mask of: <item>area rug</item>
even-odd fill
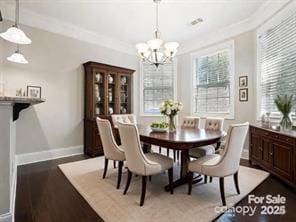
[[[144,207],[139,206],[141,187],[141,177],[133,177],[129,190],[127,195],[122,195],[127,176],[126,170],[124,170],[120,189],[116,191],[117,173],[117,169],[113,169],[113,164],[110,164],[106,178],[102,180],[104,161],[103,157],[99,157],[76,162],[59,165],[61,170],[76,189],[85,199],[94,210],[107,222],[149,222],[153,221],[164,222],[170,222],[181,221],[185,222],[206,221],[211,221],[217,217],[220,213],[215,212],[215,207],[221,205],[219,186],[219,178],[213,178],[213,182],[205,184],[203,183],[193,185],[191,196],[187,195],[187,185],[180,186],[174,190],[173,196],[164,191],[164,187],[168,182],[168,177],[166,173],[158,175],[152,177],[152,181],[147,183],[147,189]],[[232,176],[225,178],[225,193],[228,206],[232,206],[238,202],[268,177],[268,173],[264,171],[246,167],[240,166],[239,173],[239,182],[241,194],[237,196]],[[178,165],[176,165],[174,174],[174,179],[178,179],[179,171]]]

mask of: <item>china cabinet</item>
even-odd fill
[[[128,114],[132,112],[132,75],[134,70],[93,62],[88,62],[84,64],[85,74],[85,107],[84,130],[84,148],[85,154],[92,156],[102,155],[103,151],[96,123],[96,117],[105,118],[109,119],[111,123],[111,114]]]

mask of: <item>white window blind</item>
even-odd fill
[[[193,59],[194,67],[194,71],[193,75],[194,79],[194,90],[193,94],[194,98],[193,107],[193,113],[203,116],[210,114],[228,114],[232,115],[231,83],[232,79],[231,66],[233,61],[231,57],[231,50],[227,48],[227,49],[220,50],[213,53],[196,57]]]
[[[142,63],[142,84],[143,94],[142,114],[149,115],[160,114],[159,107],[162,101],[170,99],[174,99],[174,83],[175,85],[174,78],[175,68],[174,63],[169,63],[161,65],[157,68],[153,65],[148,64],[146,63]]]
[[[288,17],[259,36],[259,56],[261,80],[260,84],[261,94],[261,113],[269,112],[274,113],[278,112],[274,102],[277,95],[291,94],[295,95],[296,91],[296,10],[293,15]]]

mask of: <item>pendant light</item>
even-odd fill
[[[6,40],[17,44],[31,44],[32,41],[27,36],[19,27],[19,0],[16,0],[15,20],[15,24],[11,27],[5,32],[0,34],[1,37]]]
[[[175,56],[177,52],[177,48],[179,47],[179,43],[175,42],[169,42],[165,43],[161,40],[158,22],[158,4],[159,4],[161,0],[152,0],[155,4],[156,14],[156,26],[154,34],[155,34],[155,38],[150,40],[145,43],[138,43],[136,46],[139,55],[143,61],[148,63],[157,67],[160,65],[162,65],[172,61],[173,57]]]
[[[19,45],[17,43],[17,49],[11,56],[7,57],[7,59],[8,61],[22,64],[28,64],[28,62],[24,56],[20,51],[19,49]]]

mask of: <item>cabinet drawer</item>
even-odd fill
[[[274,137],[277,139],[283,142],[288,143],[292,145],[294,145],[295,141],[295,139],[293,139],[293,138],[282,135],[276,135],[277,137],[278,138]]]

